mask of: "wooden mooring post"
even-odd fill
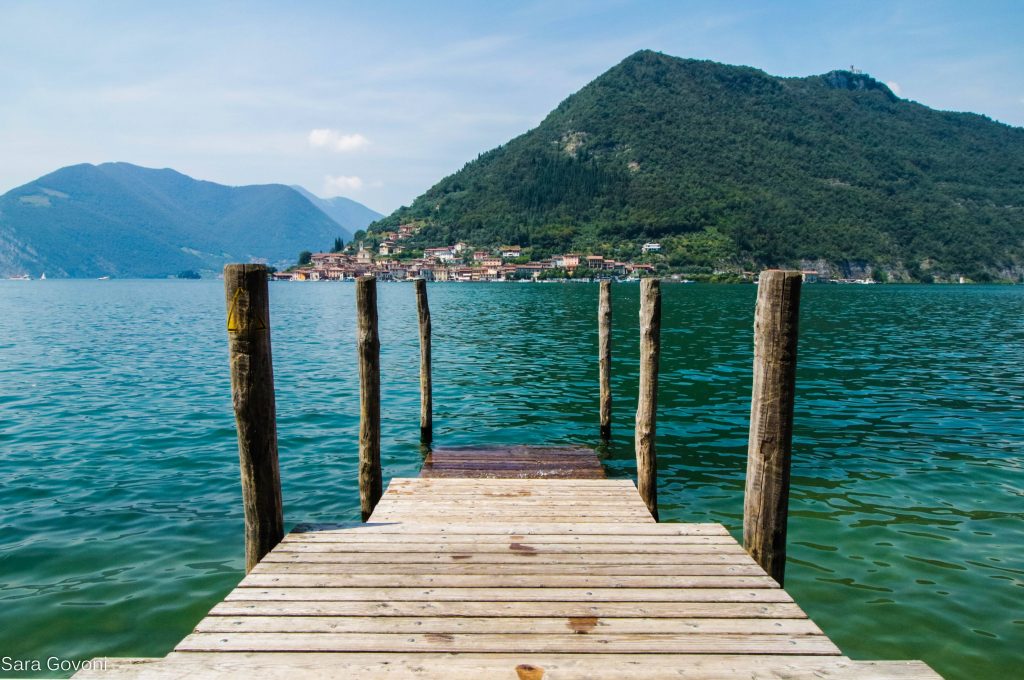
[[[431,319],[427,293],[426,281],[422,279],[416,279],[415,284],[419,326],[420,350],[420,386],[421,396],[420,425],[421,443],[428,444],[432,443],[432,389],[431,366]]]
[[[796,365],[797,361],[799,306],[802,277],[798,271],[768,270],[760,274],[755,316],[753,384],[744,506],[743,542],[747,551],[762,568],[782,586],[784,582]]]
[[[223,270],[227,316],[232,399],[236,420],[244,513],[246,569],[247,573],[283,539],[283,512],[279,469],[269,312],[268,271],[264,265],[229,264]]]
[[[601,437],[606,440],[610,438],[611,434],[612,397],[610,380],[611,360],[611,331],[612,317],[611,294],[611,280],[600,281],[599,294],[598,319],[599,325],[599,355],[600,433]]]
[[[657,494],[657,467],[655,447],[658,377],[660,349],[661,301],[660,280],[651,278],[641,280],[640,293],[640,362],[639,393],[635,429],[635,449],[637,462],[638,486],[639,493],[653,517],[658,521]]]
[[[382,495],[382,476],[380,456],[380,345],[378,331],[376,280],[374,276],[361,276],[356,283],[356,303],[358,323],[357,348],[359,365],[360,389],[359,472],[359,486],[362,518],[365,522],[372,513]]]

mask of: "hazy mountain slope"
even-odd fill
[[[96,166],[87,164],[66,167],[0,196],[0,275],[27,272],[35,276],[45,272],[49,276],[88,276],[111,275],[125,277],[167,276],[183,269],[218,269],[226,262],[265,259],[273,263],[293,262],[300,250],[313,246],[327,247],[339,233],[339,226],[297,192],[284,185],[230,187],[193,179],[170,169],[154,170],[123,163],[109,163]]]
[[[1024,131],[977,115],[936,111],[901,99],[869,76],[841,71],[803,78],[777,78],[752,68],[682,59],[647,51],[634,54],[561,103],[538,127],[481,156],[379,224],[379,229],[416,218],[432,225],[419,233],[423,242],[521,243],[542,252],[571,248],[627,253],[646,238],[663,240],[670,261],[678,265],[730,262],[755,266],[824,259],[834,263],[871,262],[918,276],[927,271],[958,271],[980,278],[1022,272],[1024,247]]]
[[[347,243],[356,231],[363,230],[373,222],[385,216],[360,203],[346,197],[336,197],[327,199],[318,197],[301,186],[293,185],[292,187],[339,224],[344,230],[341,235]]]

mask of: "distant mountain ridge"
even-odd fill
[[[975,114],[936,111],[896,96],[886,85],[860,72],[842,71],[800,78],[774,77],[754,68],[683,59],[645,50],[635,53],[562,102],[536,128],[482,155],[370,229],[380,233],[410,220],[427,225],[416,234],[420,245],[443,245],[461,240],[480,245],[520,244],[541,255],[572,250],[634,258],[645,240],[661,241],[663,255],[654,258],[677,269],[714,270],[809,264],[839,272],[879,269],[905,281],[966,275],[977,280],[1022,277],[1024,266],[1024,131]]]
[[[313,194],[301,186],[293,185],[292,188],[298,192],[345,229],[344,238],[347,241],[351,240],[352,236],[356,231],[365,230],[371,223],[384,217],[383,214],[371,209],[366,206],[351,199],[343,197],[322,198]]]
[[[328,247],[336,237],[350,238],[356,228],[338,223],[299,191],[281,184],[233,187],[197,180],[170,169],[148,169],[126,163],[106,163],[98,165],[84,164],[65,167],[0,196],[0,275],[9,276],[25,273],[55,277],[163,277],[185,270],[217,271],[227,262],[267,261],[272,264],[293,264],[301,250],[311,247]]]

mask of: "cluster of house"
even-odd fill
[[[462,242],[446,247],[425,249],[422,258],[400,260],[390,257],[402,252],[403,248],[397,239],[388,238],[380,244],[377,256],[361,246],[355,254],[341,253],[314,253],[309,266],[291,271],[274,273],[274,278],[281,280],[347,280],[371,273],[381,280],[403,280],[411,278],[422,278],[432,281],[502,281],[539,279],[544,271],[562,270],[571,274],[582,267],[597,272],[601,276],[638,276],[644,272],[654,272],[653,265],[610,260],[598,255],[563,254],[541,261],[521,263],[509,262],[523,256],[520,246],[505,246],[491,251],[471,250],[467,244]]]

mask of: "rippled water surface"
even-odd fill
[[[0,292],[0,655],[18,659],[164,655],[241,578],[243,563],[241,503],[227,365],[222,285],[213,281],[3,281]],[[949,678],[1015,678],[1024,661],[1024,296],[1022,287],[807,286],[803,301],[787,589],[844,651],[855,658],[921,658]],[[435,441],[444,445],[505,442],[597,445],[596,285],[438,285],[429,288],[434,319]],[[721,521],[739,536],[752,354],[753,286],[665,286],[658,442],[662,520]],[[270,292],[286,522],[357,519],[358,388],[354,344],[354,286],[345,284],[274,284]],[[418,469],[418,347],[412,286],[388,283],[380,288],[385,476],[414,475]],[[613,476],[633,474],[631,424],[636,399],[637,286],[615,287],[614,438],[604,455]]]

